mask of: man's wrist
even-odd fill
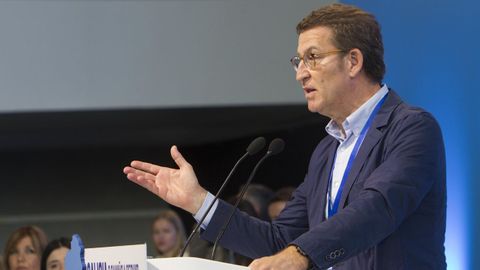
[[[193,216],[197,222],[201,222],[200,221],[205,214],[206,214],[205,218],[202,223],[201,227],[202,229],[206,229],[206,228],[210,222],[216,209],[218,205],[218,201],[219,200],[215,201],[215,196],[207,191],[207,194],[205,198],[201,207],[200,208]],[[207,211],[212,203],[214,204],[212,206],[210,210],[207,214]]]
[[[194,200],[193,206],[192,209],[188,210],[191,214],[195,216],[198,212],[202,206],[207,196],[208,192],[204,189],[202,189],[199,193],[199,194]]]
[[[287,247],[290,248],[295,252],[300,255],[299,258],[302,258],[303,263],[305,267],[303,268],[306,269],[311,269],[313,266],[312,262],[307,253],[306,253],[298,246],[294,244],[291,244]]]

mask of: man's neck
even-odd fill
[[[381,89],[381,85],[378,83],[371,83],[369,84],[364,84],[363,86],[352,89],[351,94],[348,98],[346,105],[343,112],[339,112],[339,116],[332,117],[332,119],[338,126],[342,132],[343,136],[347,136],[343,127],[343,124],[347,117],[354,112],[366,102]]]

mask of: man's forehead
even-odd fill
[[[301,33],[298,38],[298,43],[297,52],[300,53],[316,48],[319,49],[324,49],[332,47],[333,45],[331,41],[332,34],[332,30],[323,26],[319,26],[314,28],[307,30]]]

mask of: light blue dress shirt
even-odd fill
[[[327,200],[330,199],[332,204],[333,204],[342,180],[349,158],[362,130],[371,114],[376,106],[388,92],[388,88],[385,83],[379,91],[378,91],[368,100],[358,108],[358,109],[348,116],[342,124],[345,135],[342,131],[342,128],[335,123],[332,119],[325,128],[327,133],[338,141],[339,141],[339,145],[337,149],[332,176],[331,197],[327,195]],[[328,219],[328,201],[327,201],[326,208],[326,213],[325,215]]]

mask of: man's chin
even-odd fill
[[[317,105],[313,103],[311,103],[307,101],[307,108],[310,112],[315,113],[319,113],[318,105]]]

